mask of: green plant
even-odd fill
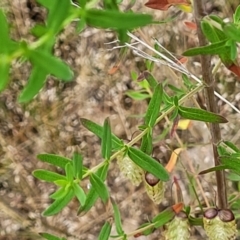
[[[29,43],[25,41],[16,42],[9,37],[8,24],[3,10],[0,11],[0,57],[0,74],[1,80],[0,89],[4,90],[9,80],[9,71],[12,60],[22,58],[32,64],[32,71],[27,84],[19,98],[19,102],[26,102],[32,99],[41,89],[49,74],[65,81],[70,81],[73,77],[73,71],[60,59],[53,56],[51,52],[58,35],[68,24],[78,18],[76,29],[79,33],[87,25],[102,28],[111,28],[117,32],[120,42],[148,59],[146,63],[147,70],[137,83],[140,90],[130,91],[125,94],[136,100],[143,101],[147,99],[147,106],[142,123],[138,128],[140,133],[127,143],[112,133],[109,118],[105,120],[103,126],[85,118],[81,118],[82,125],[101,139],[101,150],[102,162],[90,169],[84,166],[84,156],[77,151],[73,155],[72,159],[52,154],[40,154],[36,157],[41,161],[62,169],[66,174],[60,174],[42,169],[34,170],[33,175],[38,179],[56,184],[57,190],[49,196],[54,202],[42,213],[45,217],[57,214],[76,196],[80,205],[78,212],[80,216],[87,213],[94,205],[99,197],[104,203],[112,206],[117,235],[111,236],[112,219],[107,219],[99,234],[98,239],[102,240],[111,238],[118,239],[126,239],[132,236],[149,235],[157,228],[166,224],[167,228],[165,234],[166,239],[178,239],[180,230],[184,232],[181,239],[189,238],[189,229],[191,225],[204,225],[210,239],[233,239],[236,235],[235,213],[239,200],[232,196],[232,210],[228,209],[228,199],[224,170],[229,169],[233,173],[230,178],[239,181],[240,163],[240,149],[229,141],[223,141],[219,125],[228,122],[226,118],[218,113],[217,104],[213,94],[220,96],[215,92],[213,75],[217,70],[212,71],[210,64],[210,55],[218,55],[222,63],[235,74],[240,75],[237,63],[237,44],[240,40],[240,6],[236,9],[232,22],[227,24],[218,16],[211,16],[203,17],[203,11],[202,1],[194,1],[194,14],[197,26],[200,47],[186,50],[182,55],[189,56],[201,55],[202,73],[202,80],[189,72],[171,53],[167,52],[172,58],[159,51],[162,47],[157,41],[155,48],[148,45],[128,31],[154,22],[150,15],[129,12],[125,13],[121,12],[116,1],[103,1],[103,9],[93,8],[94,2],[79,1],[79,7],[67,0],[63,1],[50,1],[38,0],[40,4],[48,9],[48,15],[45,25],[37,25],[31,30],[37,41]],[[168,131],[176,135],[175,127],[181,118],[208,123],[212,138],[215,166],[199,173],[204,174],[214,171],[216,174],[218,202],[216,207],[208,209],[201,218],[192,216],[191,206],[185,206],[180,198],[171,206],[135,230],[129,233],[125,232],[122,226],[120,212],[117,204],[111,196],[105,182],[111,162],[117,159],[121,170],[133,183],[137,185],[144,181],[146,189],[153,202],[160,203],[164,195],[165,185],[170,179],[170,174],[176,163],[176,158],[185,146],[179,141],[179,148],[175,149],[168,163],[165,167],[152,156],[155,140],[154,131],[156,126],[164,119],[171,120],[173,127]],[[180,73],[185,86],[177,87],[167,83],[159,83],[152,73],[154,62],[167,65]],[[207,110],[197,107],[187,107],[183,104],[203,90],[205,91]],[[127,43],[131,38],[144,45],[154,52],[154,56],[145,53],[134,45]],[[168,8],[171,4],[167,2],[164,6],[159,6],[157,1],[149,1],[147,6],[159,9]],[[203,210],[191,177],[186,170],[186,174],[199,203],[199,207]],[[90,190],[86,192],[81,186],[83,179],[89,179],[91,185]],[[47,233],[40,233],[45,239],[61,239]],[[223,231],[223,238],[213,233],[217,231]],[[190,2],[184,1],[180,3],[189,7]],[[180,193],[181,188],[175,183]],[[192,78],[199,83],[192,82]],[[175,228],[180,225],[180,229]]]

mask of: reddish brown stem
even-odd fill
[[[218,111],[217,102],[214,95],[214,78],[212,74],[211,60],[211,56],[207,55],[201,55],[202,78],[204,83],[205,83],[206,87],[204,92],[206,101],[207,108],[209,111],[217,113]],[[224,171],[216,171],[217,190],[218,202],[218,207],[222,209],[227,208],[227,202],[226,181]],[[200,27],[201,20],[205,15],[203,0],[194,0],[194,11],[195,19],[197,26],[197,33],[199,41],[199,45],[202,46],[207,45],[206,39],[201,30],[201,25]],[[217,150],[217,145],[221,140],[221,133],[220,129],[219,124],[210,124],[210,129],[212,140],[213,151],[215,166],[219,165],[219,158]]]

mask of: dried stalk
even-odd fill
[[[206,86],[204,91],[206,102],[207,108],[209,111],[217,113],[218,111],[217,102],[214,96],[214,78],[212,74],[211,60],[211,56],[207,55],[201,55],[201,59],[202,75],[203,81]],[[221,210],[227,208],[227,202],[226,181],[224,171],[216,171],[217,191],[218,202],[218,206]],[[197,33],[199,41],[199,45],[202,46],[207,45],[207,42],[201,30],[200,21],[205,16],[204,5],[203,0],[194,0],[194,11],[195,19],[197,26]],[[217,145],[221,140],[221,133],[219,124],[210,124],[210,129],[212,140],[213,151],[215,166],[219,165],[219,156],[217,150]]]

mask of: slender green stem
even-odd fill
[[[106,163],[106,161],[111,161],[124,152],[126,147],[128,147],[132,146],[140,140],[148,131],[148,129],[146,129],[143,131],[128,143],[121,149],[113,154],[110,158],[109,160],[106,160],[102,162],[95,166],[86,173],[83,175],[83,179],[90,175],[91,173],[95,173],[99,168],[103,167]],[[183,104],[185,101],[189,99],[198,92],[200,92],[205,87],[202,83],[195,88],[179,100],[179,104]],[[157,119],[155,125],[158,123],[174,110],[176,107],[177,106],[172,106],[166,111],[161,114]]]
[[[154,227],[154,223],[150,224],[149,225],[142,228],[140,228],[125,235],[127,235],[127,237],[129,237],[133,236],[139,233],[141,233],[145,231]],[[123,236],[121,236],[113,239],[117,240],[122,240],[123,238]]]

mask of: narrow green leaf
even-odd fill
[[[207,174],[208,173],[212,172],[219,171],[227,169],[229,169],[229,167],[225,165],[217,165],[219,166],[212,167],[207,169],[200,172],[199,171],[199,175]]]
[[[56,199],[60,199],[66,196],[68,192],[69,191],[65,188],[67,187],[61,187],[49,196],[50,198],[55,200]]]
[[[62,24],[65,19],[69,16],[69,10],[71,6],[71,1],[67,0],[60,1],[60,2],[57,0],[50,0],[52,1],[44,0],[37,0],[37,2],[48,9],[48,13],[47,20],[46,19],[47,27],[52,31],[50,32],[54,35],[63,27]]]
[[[43,217],[44,215],[45,217],[54,215],[58,213],[71,201],[74,196],[74,192],[73,189],[70,188],[68,192],[65,197],[55,200],[43,213]]]
[[[49,171],[42,169],[38,169],[32,172],[33,176],[41,180],[49,182],[53,182],[57,180],[66,180],[66,177],[63,175],[50,171]]]
[[[229,168],[235,171],[236,172],[240,172],[240,157],[234,156],[234,154],[230,156],[221,156],[220,159],[221,163],[225,165]]]
[[[229,155],[229,153],[226,146],[218,145],[217,148],[218,153],[220,156],[225,155]]]
[[[229,47],[226,47],[226,40],[221,41],[216,43],[213,43],[209,45],[195,48],[191,48],[184,52],[183,55],[186,56],[204,55],[212,54],[213,55],[217,55],[227,53],[229,52]]]
[[[157,87],[158,83],[157,81],[151,73],[147,71],[145,71],[144,74],[145,78],[148,82],[152,89],[155,89]]]
[[[84,206],[81,206],[78,211],[78,214],[81,216],[87,213],[95,203],[99,196],[98,194],[93,187],[91,187],[87,195],[87,197]],[[106,177],[107,177],[108,169],[109,164],[105,164],[104,166],[97,170],[96,175],[100,177],[103,180],[101,181],[105,181]]]
[[[58,2],[58,0],[50,0],[52,1],[46,0],[37,0],[37,2],[49,10],[52,10],[55,6],[56,2]]]
[[[0,37],[1,35],[0,40],[0,52],[4,53],[8,52],[8,47],[10,40],[9,36],[9,32],[8,23],[3,10],[1,8],[0,10]]]
[[[139,166],[146,171],[151,173],[156,177],[163,181],[168,181],[169,179],[169,174],[161,164],[151,157],[143,152],[135,148],[131,147],[129,147],[128,150],[128,155],[132,160],[135,163]]]
[[[214,30],[218,36],[219,40],[217,41],[227,40],[228,38],[222,29],[217,28],[219,27],[214,27],[214,25],[212,26],[214,29]],[[210,15],[209,18],[219,24],[220,24],[221,27],[225,24],[222,18],[216,15]]]
[[[72,160],[58,155],[52,154],[40,154],[36,156],[38,157],[37,158],[43,162],[46,162],[59,167],[63,169],[65,169],[66,164],[73,162],[71,161]]]
[[[231,23],[226,23],[228,24],[224,24],[223,29],[224,33],[231,39],[235,41],[240,42],[240,30],[235,24]]]
[[[84,8],[87,2],[87,0],[78,0],[79,6],[82,8]]]
[[[101,229],[100,234],[99,232],[98,240],[108,240],[111,232],[112,223],[111,225],[110,221],[106,221],[102,228]]]
[[[83,171],[83,159],[82,155],[76,152],[74,152],[73,157],[73,166],[74,176],[76,179],[80,179],[80,180],[82,179]]]
[[[122,226],[121,217],[120,212],[117,205],[115,201],[111,198],[111,200],[114,212],[114,221],[116,226],[116,230],[118,234],[119,236],[120,234],[120,236],[124,234],[124,232]]]
[[[173,209],[171,208],[173,207],[170,207],[168,208],[152,219],[152,223],[154,223],[155,228],[160,228],[158,227],[162,226],[170,221],[175,217],[175,213]]]
[[[7,84],[9,80],[10,63],[7,55],[3,54],[0,54],[0,91],[4,90],[7,85]],[[1,48],[1,44],[0,47]],[[1,50],[0,51],[1,53]]]
[[[178,114],[178,108],[175,108],[172,113],[169,119],[170,121],[174,121],[177,120]]]
[[[229,141],[224,141],[224,143],[228,148],[229,146],[230,150],[234,151],[232,152],[240,153],[240,150],[236,145]]]
[[[119,43],[121,44],[125,44],[125,43],[130,41],[130,38],[127,33],[128,33],[128,30],[126,29],[117,29],[116,31],[118,34]]]
[[[167,84],[167,87],[170,89],[179,96],[180,95],[182,95],[186,93],[181,89],[171,84]]]
[[[235,13],[233,15],[234,23],[237,23],[237,25],[240,21],[240,4],[235,11]]]
[[[145,117],[145,124],[151,127],[153,127],[159,114],[161,102],[162,102],[162,98],[163,92],[162,85],[160,84],[158,84],[154,90],[154,92],[149,104]]]
[[[81,118],[81,121],[82,125],[90,131],[94,133],[97,136],[102,139],[103,135],[103,127],[87,119]],[[113,149],[120,149],[124,146],[121,140],[113,134],[112,135],[112,145]]]
[[[58,58],[53,56],[49,53],[46,51],[41,50],[43,49],[32,50],[28,49],[26,57],[32,62],[34,66],[37,66],[42,69],[42,71],[46,72],[55,76],[60,79],[67,81],[73,80],[72,79],[74,75],[72,71],[68,65]]]
[[[184,84],[187,88],[188,89],[192,89],[192,88],[194,85],[191,81],[187,75],[183,74],[182,75],[182,79]]]
[[[234,181],[239,182],[240,180],[240,175],[235,173],[230,173],[227,175],[227,179],[231,181]]]
[[[71,1],[69,0],[58,1],[54,0],[54,4],[51,8],[51,10],[48,14],[47,21],[47,25],[49,29],[51,29],[52,32],[56,33],[63,27],[62,25],[64,20],[68,17],[69,13],[68,10],[70,9],[71,5]],[[48,5],[49,7],[49,2]]]
[[[73,186],[74,193],[82,206],[85,204],[86,200],[86,195],[82,188],[80,187],[78,183],[74,183]]]
[[[150,96],[148,93],[144,93],[140,91],[129,90],[125,92],[126,95],[135,100],[143,100],[151,97]]]
[[[80,19],[77,25],[76,29],[78,34],[81,33],[85,28],[86,30],[87,24],[86,26],[86,21],[84,19]]]
[[[178,97],[176,96],[174,96],[173,101],[175,106],[178,107],[179,105],[178,101]]]
[[[210,23],[206,21],[202,21],[201,24],[201,28],[203,32],[206,37],[211,43],[215,43],[220,41],[220,40],[216,31],[215,32],[215,28],[211,25],[210,24]]]
[[[140,150],[149,155],[152,153],[153,147],[152,140],[153,142],[152,135],[152,128],[149,127],[149,130],[142,138]]]
[[[233,40],[228,40],[226,44],[228,47],[229,45],[230,51],[230,57],[232,61],[235,61],[237,57],[237,46],[235,41]]]
[[[47,33],[48,29],[46,28],[47,27],[41,24],[36,24],[30,31],[32,35],[33,35],[39,38],[45,34]]]
[[[78,210],[78,215],[79,213],[81,217],[82,216],[86,214],[92,207],[95,203],[99,196],[98,194],[92,186],[91,188],[87,194],[85,204],[81,206],[80,207]]]
[[[65,169],[67,181],[71,182],[72,180],[73,182],[74,176],[74,172],[72,162],[71,163],[67,163],[65,167]]]
[[[40,235],[44,238],[48,240],[66,240],[66,238],[60,238],[48,233],[39,233],[39,235]]]
[[[66,180],[68,179],[63,180],[65,179],[61,179],[54,181],[54,185],[55,183],[56,185],[64,188],[68,187],[66,186],[69,185],[69,181]]]
[[[106,203],[109,197],[109,193],[107,188],[106,186],[100,177],[99,177],[95,174],[93,172],[90,176],[90,181],[92,185],[92,186],[96,191],[101,199]]]
[[[109,118],[106,118],[104,122],[103,131],[103,135],[102,139],[101,148],[102,157],[105,159],[109,160],[111,155],[112,147],[112,138],[110,122]]]
[[[22,103],[28,102],[33,99],[34,96],[37,95],[44,85],[45,82],[48,74],[48,72],[44,71],[40,68],[38,66],[34,66],[32,70],[31,74],[28,80],[27,84],[22,91],[18,100],[21,104]]]
[[[205,122],[218,123],[226,123],[228,122],[226,118],[222,116],[202,109],[194,108],[190,108],[179,106],[178,108],[178,112],[180,116],[187,119],[201,121]]]
[[[221,52],[217,53],[221,59],[221,60],[226,66],[230,66],[232,64],[232,60],[233,58],[231,56],[233,51],[230,46],[227,45],[227,43],[229,40],[225,33],[226,32],[224,32],[213,25],[210,25],[207,20],[202,23],[202,29],[205,35],[211,43],[218,43],[222,41],[226,41],[226,46],[225,47],[227,51],[222,53]],[[223,20],[219,17],[214,15],[210,15],[209,18],[222,26],[224,25],[224,24]]]
[[[85,19],[87,23],[88,24],[95,27],[105,28],[124,29],[131,29],[144,26],[148,24],[152,23],[152,17],[151,15],[143,14],[137,14],[130,12],[125,12],[125,13],[108,10],[88,9],[85,13]]]
[[[103,0],[103,5],[105,10],[106,9],[118,11],[118,7],[117,2],[116,0]]]
[[[147,229],[140,233],[141,237],[142,235],[147,236],[154,232],[155,228],[156,227],[151,227]],[[141,230],[141,228],[145,228],[150,225],[152,225],[152,223],[146,223],[142,224],[140,227],[139,226],[137,230]],[[135,235],[134,235],[135,237],[137,236]]]

